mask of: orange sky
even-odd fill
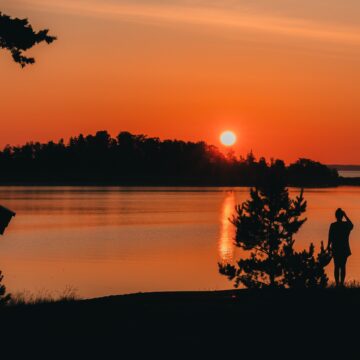
[[[219,132],[229,129],[234,130],[238,137],[237,152],[244,154],[252,148],[257,156],[275,157],[291,161],[299,157],[308,157],[328,163],[360,163],[360,143],[357,138],[360,131],[360,2],[349,0],[345,4],[340,0],[297,1],[279,0],[166,0],[2,0],[0,10],[13,16],[28,17],[36,28],[48,27],[60,39],[50,46],[41,45],[29,53],[37,57],[37,64],[23,70],[3,51],[0,57],[0,94],[1,116],[0,148],[6,144],[20,144],[30,140],[48,140],[107,129],[114,135],[123,130],[167,138],[180,138],[186,140],[204,140],[219,146]]]

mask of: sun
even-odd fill
[[[231,146],[235,144],[237,139],[237,138],[234,132],[230,131],[225,131],[221,133],[220,138],[221,143],[226,146]]]

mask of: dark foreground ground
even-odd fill
[[[10,352],[13,358],[35,358],[44,355],[49,359],[58,358],[67,358],[132,359],[180,358],[189,359],[223,358],[252,359],[300,358],[307,359],[360,359],[360,289],[335,290],[330,289],[321,291],[247,291],[152,293],[109,297],[90,300],[33,305],[23,305],[0,309],[0,353]]]

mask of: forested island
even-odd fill
[[[327,187],[342,184],[343,179],[339,176],[337,170],[310,159],[300,159],[294,163],[287,165],[282,160],[274,159],[268,161],[261,156],[258,160],[251,151],[245,157],[237,156],[230,150],[226,155],[215,146],[202,142],[189,142],[178,140],[163,140],[143,135],[135,135],[128,132],[121,132],[114,138],[106,131],[99,131],[94,135],[71,137],[67,143],[62,139],[57,142],[51,141],[45,143],[29,142],[22,146],[6,146],[0,153],[0,184],[51,184],[55,185],[70,184],[108,185],[199,186],[253,186],[266,177],[269,171],[285,181],[288,186],[311,187]]]

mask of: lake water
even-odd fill
[[[248,188],[136,188],[114,187],[0,187],[0,203],[18,212],[0,241],[0,268],[5,275],[4,282],[10,292],[30,291],[34,293],[51,292],[55,295],[70,286],[77,289],[78,296],[91,297],[144,291],[193,290],[210,290],[230,288],[231,284],[222,276],[218,274],[217,265],[218,261],[232,261],[237,256],[232,243],[234,229],[227,219],[233,214],[235,204],[248,198]],[[348,268],[349,279],[360,279],[360,187],[341,187],[333,189],[306,189],[305,196],[308,201],[307,221],[296,238],[297,247],[302,248],[312,241],[318,246],[321,240],[327,240],[328,227],[334,216],[334,210],[338,207],[343,207],[356,225],[351,237],[352,255],[349,259]],[[332,271],[332,264],[327,267],[330,275]],[[291,190],[293,195],[299,191]]]
[[[356,177],[357,178],[359,177],[360,179],[360,171],[358,170],[341,170],[337,172],[339,173],[339,175],[343,177],[354,178]]]

